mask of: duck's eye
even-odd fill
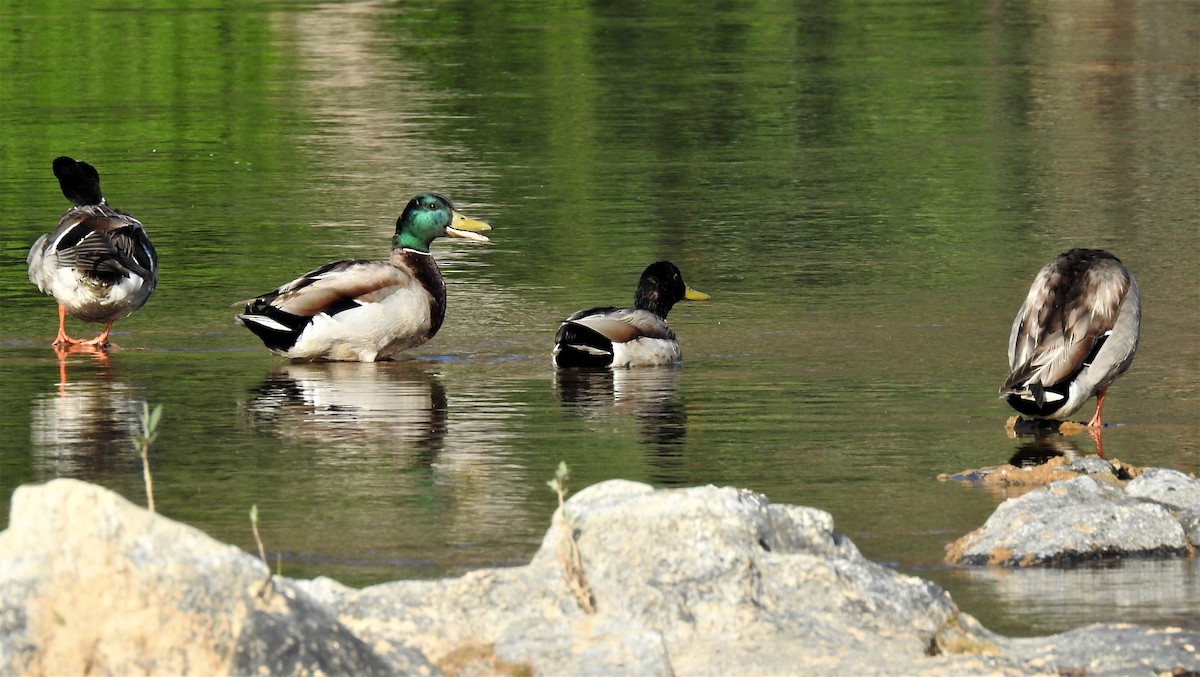
[[[438,205],[435,203],[430,203],[427,205],[427,209],[431,211],[435,211],[438,209]]]

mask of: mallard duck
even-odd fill
[[[157,283],[157,254],[141,223],[127,213],[108,206],[101,192],[99,174],[92,165],[65,156],[54,159],[52,167],[65,197],[75,205],[64,214],[55,230],[41,237],[32,245],[27,258],[29,279],[43,292],[53,296],[59,304],[59,329],[53,345],[70,345],[107,346],[112,324],[144,305]],[[84,340],[70,338],[65,332],[65,318],[68,314],[82,321],[105,324],[104,330],[95,338]]]
[[[1038,273],[1013,323],[1008,350],[1011,373],[1000,390],[1002,398],[1021,414],[1035,418],[1062,419],[1072,415],[1093,395],[1097,395],[1097,407],[1088,427],[1102,427],[1101,411],[1108,386],[1131,365],[1138,344],[1140,327],[1140,301],[1138,285],[1132,275],[1118,259],[1106,251],[1094,249],[1073,249],[1058,256]]]
[[[667,314],[677,302],[684,299],[700,301],[710,299],[709,295],[691,289],[685,284],[678,268],[668,261],[659,261],[646,268],[639,281],[633,307],[603,307],[580,310],[563,321],[557,331],[552,355],[556,367],[625,367],[673,364],[681,361],[681,350],[676,336],[666,321]]]
[[[460,215],[446,197],[426,193],[410,200],[397,220],[389,261],[343,260],[321,266],[265,294],[236,304],[246,308],[235,320],[259,337],[270,351],[294,360],[379,361],[426,342],[438,332],[446,312],[446,287],[437,264],[429,250],[432,240],[447,236],[486,242],[488,238],[477,233],[491,229],[489,224]]]

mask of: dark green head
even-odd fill
[[[691,289],[684,283],[681,273],[677,267],[668,261],[659,261],[649,266],[642,274],[635,296],[635,308],[650,311],[665,319],[670,310],[677,302],[685,299],[701,301],[709,299],[709,295]]]
[[[436,238],[446,236],[457,237],[479,241],[488,241],[487,237],[477,233],[492,229],[487,223],[466,217],[457,212],[450,201],[438,194],[422,194],[410,200],[397,221],[393,245],[428,253],[431,242]]]

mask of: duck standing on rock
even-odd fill
[[[432,240],[445,235],[485,242],[489,239],[478,233],[492,229],[489,224],[460,215],[447,199],[434,193],[413,197],[398,218],[389,261],[344,260],[324,265],[262,296],[235,304],[246,308],[235,320],[258,336],[272,352],[296,360],[360,361],[364,362],[385,360],[402,351],[423,344],[436,334],[444,319],[447,298],[445,282],[429,250]]]
[[[29,279],[43,292],[53,296],[59,306],[59,329],[53,345],[107,347],[112,324],[145,304],[157,284],[157,254],[141,223],[127,213],[110,207],[102,195],[98,172],[92,165],[63,156],[53,160],[52,168],[65,197],[75,205],[63,215],[56,229],[35,241],[27,257]],[[70,338],[65,331],[65,319],[68,314],[82,321],[105,324],[104,330],[95,338],[84,340]]]
[[[709,299],[709,295],[691,289],[685,284],[678,268],[668,261],[659,261],[646,268],[641,277],[636,291],[634,307],[603,307],[580,310],[563,321],[557,331],[552,356],[556,367],[624,367],[666,365],[680,362],[682,354],[676,335],[665,321],[668,313],[677,302],[684,299],[702,301]]]
[[[1088,427],[1102,428],[1101,411],[1108,386],[1130,366],[1138,345],[1140,329],[1140,297],[1137,282],[1119,259],[1106,251],[1095,249],[1073,249],[1058,256],[1038,273],[1013,323],[1008,350],[1011,373],[1000,389],[1001,397],[1022,415],[1043,419],[1063,419],[1075,413],[1092,395],[1097,395],[1097,407]]]

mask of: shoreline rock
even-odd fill
[[[1068,566],[1132,558],[1190,557],[1200,543],[1200,480],[1177,471],[1161,468],[1148,468],[1125,483],[1104,475],[1082,474],[1070,479],[1060,480],[1003,502],[982,526],[947,546],[946,562],[952,565],[1017,567],[1040,566]]]
[[[149,513],[107,490],[75,480],[54,480],[44,485],[20,487],[14,494],[10,526],[0,534],[0,674],[162,673],[202,674],[743,675],[843,674],[973,675],[1053,674],[1084,670],[1089,674],[1144,674],[1200,670],[1200,632],[1107,624],[1042,638],[1011,639],[992,633],[958,608],[948,594],[933,582],[905,575],[865,559],[850,540],[834,532],[830,515],[814,508],[774,504],[752,491],[712,487],[661,490],[617,479],[581,490],[557,511],[538,551],[527,566],[475,571],[454,579],[386,583],[357,590],[325,578],[303,581],[274,577],[258,559],[187,526]]]
[[[282,579],[273,578],[263,562],[234,546],[220,543],[199,530],[149,512],[100,487],[75,480],[59,479],[43,485],[19,486],[13,495],[9,528],[0,534],[0,674],[66,675],[96,672],[111,674],[248,674],[265,670],[272,674],[393,674],[392,664],[385,662],[326,610]],[[417,667],[428,663],[415,651],[407,658]]]

